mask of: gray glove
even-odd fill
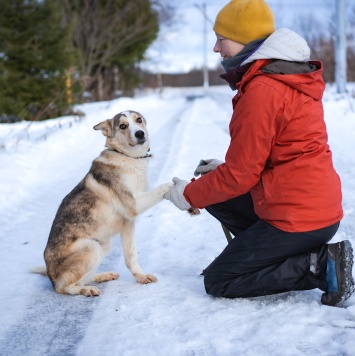
[[[205,160],[201,160],[194,173],[195,178],[196,177],[203,174],[207,173],[216,169],[220,164],[225,163],[221,161],[216,159],[207,159]]]
[[[187,210],[191,207],[189,203],[186,200],[183,195],[183,193],[188,182],[184,180],[179,179],[178,177],[174,177],[172,181],[173,181],[174,185],[168,192],[163,195],[164,199],[169,200],[178,208],[183,211]]]

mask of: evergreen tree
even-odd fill
[[[61,24],[62,17],[58,7],[58,2],[54,0],[44,0],[40,1],[34,0],[0,0],[0,115],[15,115],[21,119],[36,120],[60,115],[67,105],[65,94],[65,70],[70,66],[70,57],[66,50],[68,42],[66,31]]]

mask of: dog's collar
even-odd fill
[[[139,159],[149,158],[152,157],[152,154],[148,154],[147,152],[147,154],[143,156],[135,157],[130,156],[123,152],[117,150],[111,149],[108,150],[113,151],[115,152],[123,155],[130,158]],[[150,147],[148,150],[149,153],[150,149]]]

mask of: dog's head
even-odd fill
[[[102,122],[92,127],[96,130],[101,130],[104,136],[106,136],[106,147],[125,154],[132,157],[137,157],[145,155],[149,149],[149,142],[145,118],[139,113],[135,111],[130,110],[124,111],[118,114],[111,119]]]

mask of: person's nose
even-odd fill
[[[213,50],[215,53],[219,53],[220,52],[220,48],[217,41],[216,40],[215,46],[214,44]]]

